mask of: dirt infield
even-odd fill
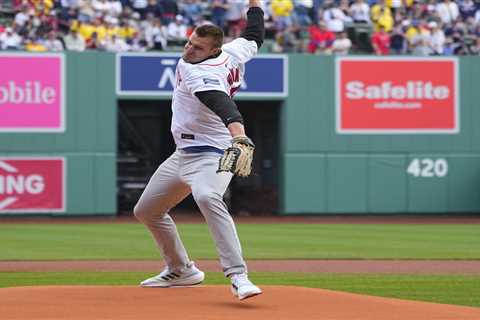
[[[402,261],[358,260],[248,260],[249,270],[255,272],[307,272],[330,273],[373,273],[396,274],[480,274],[480,261]],[[124,272],[157,272],[163,268],[162,261],[0,261],[0,272],[44,272],[67,271],[101,271]],[[221,268],[217,260],[197,260],[195,264],[205,271],[221,272]]]
[[[480,320],[480,308],[474,308],[376,297],[318,289],[278,286],[263,286],[264,294],[244,301],[239,301],[231,295],[228,286],[202,286],[191,288],[149,289],[125,286],[46,286],[44,287],[20,287],[0,289],[0,313],[3,318],[11,320],[23,319],[50,320],[98,320],[113,319],[117,320],[136,319],[146,320],[150,319],[189,320],[199,319],[220,320],[263,320],[267,319],[284,320],[300,319],[305,320],[325,319],[348,320],[380,320],[391,319],[430,320],[435,319],[450,320]]]

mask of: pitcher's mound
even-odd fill
[[[241,302],[232,296],[228,286],[201,286],[190,288],[151,289],[127,286],[45,286],[43,287],[19,287],[0,289],[0,315],[2,319],[33,319],[37,320],[46,319],[50,320],[59,319],[80,320],[95,319],[102,320],[147,319],[190,320],[195,319],[222,320],[237,319],[242,320],[271,319],[275,320],[312,319],[378,320],[393,319],[411,320],[422,319],[480,320],[480,308],[474,308],[382,298],[319,289],[285,286],[262,286],[263,294]]]

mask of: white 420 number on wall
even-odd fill
[[[448,163],[446,159],[440,158],[439,159],[423,158],[424,159],[414,158],[410,163],[407,169],[407,173],[412,175],[416,177],[445,177],[448,173]]]

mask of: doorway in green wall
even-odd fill
[[[119,100],[118,105],[118,120],[117,197],[119,213],[125,215],[132,214],[133,207],[141,194],[149,179],[158,166],[174,152],[175,146],[170,130],[171,116],[170,100]],[[234,178],[225,195],[225,199],[230,208],[231,213],[235,215],[267,215],[276,213],[278,208],[279,145],[280,141],[279,129],[281,101],[237,101],[239,108],[245,120],[247,133],[254,141],[256,145],[254,161],[254,174],[248,178]],[[176,207],[175,211],[190,212],[194,210],[198,210],[191,195]]]

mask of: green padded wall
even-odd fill
[[[68,215],[116,214],[116,150],[117,132],[115,84],[115,62],[114,55],[106,53],[85,52],[83,53],[65,53],[66,81],[66,129],[64,133],[12,133],[0,132],[0,156],[4,157],[9,156],[45,156],[66,157],[66,212],[55,214]]]
[[[335,57],[294,55],[289,58],[289,93],[282,110],[282,137],[284,142],[282,156],[281,214],[335,214],[430,213],[465,213],[480,212],[480,127],[477,122],[480,117],[478,79],[480,72],[480,59],[476,57],[459,58],[460,120],[460,132],[456,134],[423,134],[419,135],[411,134],[392,135],[388,134],[365,135],[336,134],[335,119]],[[417,172],[417,176],[407,173],[408,167]],[[443,166],[446,161],[448,168],[446,174]]]

